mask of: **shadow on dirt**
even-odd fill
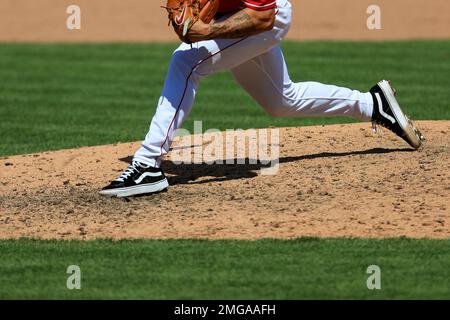
[[[167,160],[163,161],[161,166],[165,173],[169,174],[169,185],[188,184],[201,184],[213,182],[220,182],[230,180],[251,178],[258,175],[257,171],[271,166],[267,165],[253,159],[246,158],[244,159],[238,159],[226,160],[221,163],[208,164],[206,163],[198,163],[178,164]],[[410,148],[398,148],[394,149],[378,148],[374,148],[366,150],[345,152],[326,152],[292,157],[284,157],[279,159],[279,163],[285,163],[322,158],[345,157],[360,155],[384,154],[400,152],[415,152]],[[130,164],[132,160],[132,156],[121,158],[119,160]],[[195,181],[203,177],[213,177],[209,179],[203,179],[200,181]]]

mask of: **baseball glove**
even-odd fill
[[[164,8],[167,10],[169,19],[169,26],[171,23],[178,35],[186,36],[190,29],[199,19],[206,23],[210,23],[218,11],[219,4],[219,0],[167,0],[167,4]]]

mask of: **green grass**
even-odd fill
[[[252,241],[95,241],[81,242],[17,240],[0,241],[0,298],[74,298],[143,298],[147,299],[178,298],[273,299],[361,298],[366,299],[405,298],[409,299],[450,298],[450,241],[392,239],[386,240],[326,239],[301,239],[292,241],[270,240]],[[0,156],[89,145],[139,140],[144,137],[161,89],[173,44],[0,44]],[[415,119],[450,119],[450,56],[450,41],[405,41],[378,43],[326,42],[283,43],[283,47],[292,78],[297,81],[312,80],[366,90],[375,82],[384,77],[393,80],[400,94],[400,101]],[[331,118],[279,119],[270,118],[234,83],[229,74],[221,73],[204,80],[192,113],[185,127],[192,131],[193,120],[202,120],[204,128],[237,128],[309,125],[348,122],[352,120]],[[80,265],[82,272],[82,291],[66,289],[66,267],[73,264]],[[373,264],[380,265],[382,272],[382,290],[371,291],[366,288],[366,268]]]
[[[334,239],[299,239],[290,241],[274,240],[246,241],[206,241],[184,240],[154,241],[78,241],[74,242],[21,240],[11,241],[0,241],[0,298],[16,299],[41,298],[55,299],[62,298],[77,299],[81,298],[158,299],[335,299],[347,298],[372,299],[403,298],[407,299],[450,298],[450,241],[393,239],[382,240]],[[78,265],[81,269],[81,290],[67,290],[66,285],[66,268],[70,265]],[[366,283],[368,275],[366,271],[369,265],[378,265],[381,269],[381,290],[367,290]]]
[[[143,139],[156,106],[170,56],[176,44],[0,44],[0,156],[89,145],[94,145]],[[450,76],[450,41],[405,41],[378,43],[334,42],[284,42],[283,47],[292,79],[299,81],[312,80],[346,86],[365,91],[378,80],[386,77],[393,80],[400,93],[400,100],[412,117],[418,119],[450,119]],[[350,122],[352,119],[275,119],[266,115],[261,108],[236,85],[227,72],[206,78],[201,85],[197,101],[185,127],[192,131],[193,120],[202,120],[205,128],[242,128],[276,126],[292,126]]]

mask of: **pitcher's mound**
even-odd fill
[[[330,237],[420,237],[445,238],[450,236],[450,147],[450,122],[438,121],[419,122],[419,126],[428,140],[420,151],[414,151],[386,130],[374,135],[368,124],[337,125],[321,127],[280,128],[280,164],[276,175],[262,174],[264,166],[260,163],[232,164],[192,164],[176,165],[169,158],[163,164],[171,185],[168,191],[157,195],[128,199],[106,198],[96,193],[101,187],[120,174],[140,143],[132,143],[83,148],[4,158],[0,159],[1,176],[0,185],[0,238],[30,237],[66,239],[121,238],[197,238],[224,239],[289,238],[307,236]],[[172,155],[181,149],[195,154],[196,147],[206,149],[204,140],[200,145],[184,145],[180,142],[176,143]]]

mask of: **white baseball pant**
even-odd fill
[[[149,130],[141,147],[134,156],[134,160],[150,166],[159,167],[163,156],[168,153],[170,145],[174,137],[174,131],[180,127],[188,116],[193,104],[199,83],[202,78],[219,71],[230,70],[238,83],[272,116],[279,117],[349,116],[361,120],[370,121],[373,109],[373,101],[370,93],[363,93],[345,88],[313,82],[303,82],[295,83],[290,79],[287,68],[279,43],[287,33],[291,24],[291,5],[288,0],[278,0],[275,25],[272,30],[250,37],[239,39],[219,39],[199,42],[192,45],[183,43],[174,51],[156,112],[151,122]]]

